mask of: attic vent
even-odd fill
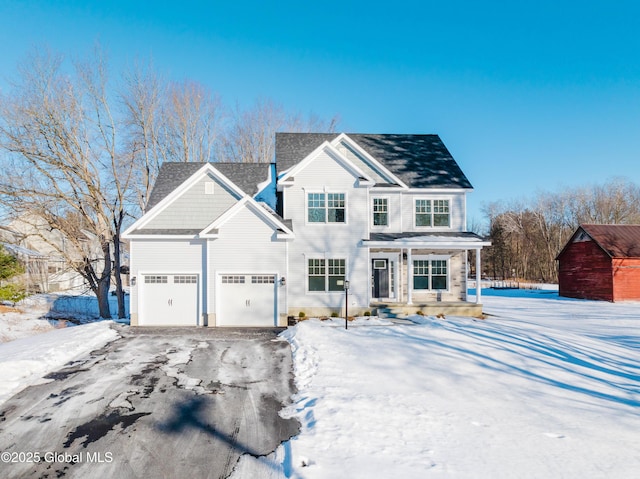
[[[206,183],[205,181],[205,194],[210,195],[214,194],[214,187],[215,183],[211,181],[207,181]]]
[[[580,242],[584,242],[591,241],[591,239],[587,233],[583,231],[580,231],[576,236],[574,240],[572,241],[575,243]]]

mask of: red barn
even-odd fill
[[[612,301],[640,300],[640,225],[581,225],[576,231],[556,259],[559,261],[559,296]]]

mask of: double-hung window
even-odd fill
[[[346,268],[344,259],[308,259],[308,291],[342,291],[344,288],[344,283]]]
[[[373,226],[388,226],[388,198],[373,198]]]
[[[448,199],[415,199],[415,225],[418,227],[450,227],[450,205]]]
[[[345,193],[308,193],[307,196],[308,223],[345,223],[346,215],[346,204]]]
[[[449,200],[441,199],[437,200],[433,200],[433,226],[442,226],[446,227],[450,226],[450,219]]]
[[[413,290],[448,290],[448,265],[446,259],[419,259],[413,261]]]

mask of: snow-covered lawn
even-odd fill
[[[485,321],[467,318],[425,319],[417,326],[366,326],[364,321],[344,331],[343,321],[308,320],[283,333],[293,346],[298,393],[294,406],[284,413],[299,418],[303,431],[271,457],[288,477],[317,478],[530,478],[637,478],[640,470],[640,305],[568,300],[552,292],[488,291],[482,299],[490,316]]]
[[[40,318],[50,310],[51,302],[46,295],[36,295],[27,298],[21,302],[19,306],[15,307],[0,305],[0,343],[1,343],[43,332],[52,330],[55,327],[48,321]]]
[[[411,326],[391,325],[386,321],[360,319],[345,332],[343,320],[302,322],[281,335],[292,344],[298,393],[284,415],[298,418],[302,425],[301,433],[268,457],[257,460],[247,457],[239,464],[234,477],[355,478],[616,478],[636,478],[640,467],[640,303],[610,303],[561,299],[552,291],[485,291],[483,298],[487,320],[450,317],[439,319],[413,317],[422,324]],[[97,348],[118,336],[108,322],[98,322],[0,343],[0,402],[76,357]]]

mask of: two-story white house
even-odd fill
[[[489,243],[466,230],[466,194],[473,188],[437,135],[316,134],[277,133],[275,164],[209,163],[167,163],[162,166],[145,214],[124,233],[130,241],[131,267],[131,325],[286,326],[288,316],[327,316],[345,311],[345,282],[349,284],[349,314],[393,308],[409,313],[481,315],[481,295],[472,303],[467,301],[467,276],[469,251],[476,251],[476,273],[480,272],[480,250]]]

